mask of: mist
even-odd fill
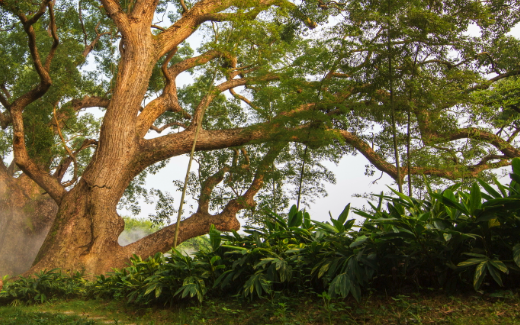
[[[37,186],[34,182],[24,175],[17,178],[11,176],[4,170],[0,170],[0,278],[6,275],[15,276],[25,272],[30,268],[55,218],[58,208],[55,202]]]
[[[154,232],[150,231],[152,230],[142,228],[140,227],[135,227],[131,229],[125,229],[120,235],[118,239],[118,243],[122,246],[126,246],[139,240],[140,239],[145,237]]]

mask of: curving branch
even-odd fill
[[[77,112],[82,109],[86,108],[97,107],[103,107],[105,108],[109,106],[110,100],[106,98],[102,97],[97,97],[95,96],[91,97],[87,95],[88,96],[85,96],[81,99],[74,99],[68,103],[63,106],[67,106],[69,104],[70,104],[75,112]]]
[[[167,111],[179,112],[187,119],[191,119],[195,121],[199,118],[201,113],[213,100],[219,93],[252,82],[258,82],[276,80],[280,78],[273,74],[255,78],[230,79],[218,85],[202,99],[197,107],[193,116],[183,110],[178,101],[175,79],[180,73],[197,66],[202,65],[216,58],[225,58],[232,65],[236,65],[236,58],[229,54],[221,51],[211,50],[199,56],[187,59],[175,64],[168,68],[167,63],[173,55],[171,51],[162,67],[163,73],[166,79],[166,84],[162,95],[155,99],[146,106],[138,117],[137,124],[137,132],[140,137],[144,137],[157,118]],[[191,128],[196,124],[192,123]]]
[[[231,79],[224,82],[218,85],[209,93],[203,97],[199,104],[195,109],[192,121],[197,121],[201,118],[204,111],[211,103],[215,97],[222,92],[239,86],[243,86],[249,83],[256,82],[264,82],[268,81],[279,80],[279,76],[272,74],[259,77],[244,78],[238,79]],[[195,128],[195,123],[192,123],[189,128]]]
[[[475,86],[468,89],[467,92],[472,92],[472,91],[488,89],[493,83],[502,79],[508,78],[508,77],[520,75],[520,70],[513,70],[502,74],[500,74],[488,80],[487,80],[481,84]]]
[[[144,137],[148,131],[153,125],[157,118],[167,111],[178,112],[182,114],[184,118],[189,119],[193,117],[185,111],[180,105],[178,101],[176,82],[177,76],[181,73],[196,66],[204,64],[219,56],[221,52],[215,51],[209,51],[199,56],[187,59],[168,67],[170,61],[176,53],[177,49],[176,47],[169,52],[162,66],[162,71],[166,81],[165,87],[161,96],[151,101],[142,111],[139,115],[137,121],[137,131],[140,137]]]
[[[297,6],[290,2],[283,0],[256,0],[245,2],[239,2],[232,0],[202,0],[195,3],[195,5],[183,14],[179,20],[159,35],[157,40],[158,46],[157,57],[161,57],[176,47],[193,33],[199,25],[207,21],[218,21],[231,20],[239,18],[249,19],[254,16],[258,15],[258,13],[267,9],[271,6],[283,6],[291,9],[297,17],[301,20],[310,28],[318,26],[298,10]],[[237,7],[241,9],[251,9],[246,13],[220,13],[231,7]]]
[[[510,157],[503,155],[488,155],[472,166],[468,166],[460,164],[456,164],[449,168],[419,167],[411,167],[409,171],[407,167],[400,167],[400,176],[403,180],[407,174],[416,175],[431,175],[453,180],[459,179],[462,177],[477,177],[479,173],[485,170],[506,166],[511,164]],[[369,144],[352,133],[344,130],[336,130],[347,143],[352,146],[366,158],[379,170],[387,174],[395,180],[397,179],[397,168],[392,164],[387,162],[383,157],[373,150]],[[493,160],[500,160],[494,164],[489,162]]]
[[[216,228],[222,231],[238,230],[241,226],[236,217],[240,210],[248,208],[253,208],[256,204],[254,197],[263,186],[265,175],[283,147],[284,146],[275,143],[264,157],[257,169],[253,180],[247,191],[242,195],[229,201],[221,213],[212,215],[207,212],[208,195],[207,191],[211,190],[219,183],[223,180],[223,174],[229,171],[229,167],[224,167],[210,178],[203,186],[199,202],[202,203],[197,212],[180,223],[178,242],[182,242],[188,239],[208,233],[210,225],[214,224]],[[158,231],[134,243],[124,247],[122,249],[127,255],[136,254],[144,258],[153,254],[160,250],[164,252],[172,248],[176,223]]]
[[[66,173],[66,172],[70,165],[73,161],[72,157],[74,156],[75,157],[80,152],[90,147],[98,145],[98,141],[93,139],[85,139],[84,141],[79,148],[74,151],[72,156],[70,155],[65,158],[60,162],[53,175],[53,177],[57,178],[59,182],[61,182]]]
[[[516,148],[507,141],[497,135],[487,131],[472,127],[457,129],[450,132],[444,132],[440,133],[433,129],[429,114],[425,109],[416,109],[415,114],[417,118],[421,139],[425,145],[433,145],[449,141],[464,139],[471,139],[483,141],[492,145],[506,156],[510,158],[520,157],[520,150]]]
[[[56,52],[59,42],[56,31],[56,23],[54,15],[54,2],[47,0],[41,2],[40,10],[30,18],[27,18],[23,12],[15,12],[23,26],[24,30],[28,37],[28,44],[30,51],[33,64],[40,80],[39,84],[13,101],[9,108],[11,114],[13,129],[13,148],[15,161],[19,168],[36,182],[41,187],[48,192],[51,197],[59,204],[65,192],[65,188],[58,182],[58,180],[50,175],[30,158],[25,143],[25,133],[22,113],[27,106],[43,96],[51,86],[52,82],[49,72],[51,62]],[[36,43],[36,34],[33,26],[45,12],[48,7],[49,12],[50,24],[49,29],[50,29],[53,42],[44,63],[42,63]]]
[[[99,33],[98,29],[100,24],[99,22],[95,27],[95,30],[96,36],[93,41],[89,44],[87,46],[87,43],[86,34],[85,35],[85,48],[82,54],[82,55],[85,59],[88,55],[94,48],[101,38],[102,36],[106,35],[110,35],[113,33],[109,32]],[[84,33],[86,33],[86,32],[84,30]]]

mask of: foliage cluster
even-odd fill
[[[64,273],[60,270],[55,269],[48,271],[41,271],[29,277],[20,277],[18,280],[7,283],[0,292],[0,303],[10,302],[13,306],[22,303],[42,303],[54,298],[69,298],[83,296],[87,294],[88,282],[85,278],[83,272]]]
[[[395,191],[396,197],[380,195],[378,205],[372,204],[372,211],[355,210],[357,214],[365,218],[361,225],[356,225],[355,219],[349,219],[350,204],[336,219],[331,216],[330,223],[311,220],[309,214],[292,207],[286,219],[273,213],[265,219],[263,227],[246,227],[245,236],[238,233],[222,234],[213,227],[209,231],[211,247],[198,251],[193,257],[185,255],[174,249],[168,254],[159,253],[145,260],[134,256],[129,267],[99,277],[89,287],[88,292],[92,295],[123,300],[140,305],[158,304],[171,304],[181,298],[197,298],[200,302],[206,296],[240,295],[245,297],[266,296],[272,297],[284,292],[320,293],[325,297],[346,297],[350,294],[358,301],[363,291],[368,289],[398,292],[427,289],[460,290],[491,290],[499,286],[517,287],[520,268],[520,241],[517,236],[520,222],[520,159],[514,159],[510,185],[504,185],[495,180],[495,188],[480,180],[468,190],[460,189],[455,185],[442,191],[430,191],[427,199],[419,200]],[[73,276],[65,282],[59,272],[51,271],[32,278],[26,278],[7,284],[0,296],[3,300],[23,299],[29,301],[43,301],[42,294],[49,296],[54,283],[73,283],[70,290],[78,290],[73,286],[82,283]],[[50,277],[60,277],[59,281],[51,281]]]

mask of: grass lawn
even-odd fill
[[[238,298],[230,298],[226,300],[208,299],[201,304],[193,302],[185,303],[170,307],[160,307],[140,308],[115,301],[93,300],[58,300],[40,305],[22,306],[0,306],[0,325],[21,324],[26,325],[39,324],[82,325],[105,324],[238,324],[242,325],[251,324],[459,324],[463,325],[484,324],[520,324],[520,299],[517,294],[506,292],[495,296],[474,294],[459,296],[433,295],[387,297],[383,296],[374,296],[366,297],[359,303],[352,299],[340,300],[322,299],[314,296],[282,297],[271,299],[258,299],[248,302]]]

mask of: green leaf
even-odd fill
[[[508,268],[507,267],[502,261],[498,260],[490,260],[489,262],[497,269],[503,273],[508,274],[509,272]]]
[[[148,295],[150,293],[154,290],[156,289],[157,285],[158,284],[154,284],[149,287],[147,289],[144,294],[144,295]]]
[[[311,220],[314,224],[318,225],[321,229],[325,230],[330,233],[337,233],[340,231],[334,227],[328,224],[321,222],[313,220]]]
[[[482,197],[481,196],[480,188],[477,183],[473,183],[470,193],[469,208],[471,215],[475,216],[475,213],[481,206]]]
[[[350,230],[355,223],[356,220],[354,219],[349,219],[351,220],[347,220],[344,224],[344,230]]]
[[[230,245],[222,245],[221,247],[229,248],[230,249],[244,251],[248,251],[248,249],[243,247],[236,246]]]
[[[520,243],[514,246],[512,250],[513,252],[513,258],[516,265],[520,267]]]
[[[424,222],[428,220],[431,216],[431,213],[430,212],[426,212],[421,214],[420,214],[417,219],[422,222]]]
[[[488,221],[488,227],[490,228],[497,227],[501,225],[497,218],[493,218]]]
[[[516,157],[517,158],[513,158],[512,163],[512,167],[513,173],[519,176],[520,176],[520,158]]]
[[[216,255],[212,257],[210,261],[210,265],[211,263],[212,265],[217,261],[221,259],[221,257],[217,255]]]
[[[303,227],[304,225],[305,229],[308,229],[312,227],[310,216],[310,214],[306,212],[304,212],[303,215]]]
[[[348,217],[350,209],[350,204],[351,203],[347,204],[341,214],[338,216],[337,221],[338,221],[342,224],[346,224],[345,223]]]
[[[520,184],[520,174],[516,174],[516,173],[514,174],[510,174],[510,178],[518,184]]]
[[[221,240],[221,236],[220,231],[217,230],[213,224],[211,224],[210,227],[209,235],[210,237],[210,241],[213,251],[216,251],[220,246]]]
[[[493,175],[493,181],[498,188],[501,193],[502,193],[502,197],[507,197],[508,195],[505,186],[499,182],[497,178]]]
[[[488,259],[486,255],[476,253],[472,253],[466,252],[462,254],[470,256],[472,256],[480,258]]]
[[[449,190],[445,190],[442,196],[437,193],[432,193],[431,196],[436,198],[441,202],[447,206],[450,207],[454,208],[468,215],[470,214],[466,207],[457,202],[455,197],[453,193]]]
[[[155,297],[158,298],[159,298],[162,292],[162,288],[163,290],[162,286],[157,286],[155,290]]]
[[[324,264],[320,269],[318,274],[318,278],[321,278],[329,268],[331,264],[329,261],[328,263]]]
[[[480,287],[486,274],[486,266],[487,262],[485,261],[478,265],[475,271],[473,284],[475,290],[478,290]]]
[[[354,240],[355,241],[351,243],[349,247],[352,248],[362,245],[368,238],[367,236],[363,235],[358,237]]]
[[[456,265],[459,267],[467,267],[473,265],[479,264],[480,263],[485,262],[487,261],[487,257],[486,259],[478,258],[473,258],[462,262]]]
[[[477,178],[477,180],[482,187],[486,190],[486,192],[495,198],[502,198],[502,195],[499,193],[488,184],[484,181],[481,179]]]
[[[302,211],[298,211],[296,205],[293,205],[290,210],[290,211],[288,215],[288,227],[299,227],[302,223],[303,218],[303,214]]]
[[[413,202],[410,197],[402,193],[395,190],[388,186],[387,186],[393,193],[397,195],[403,200],[406,202],[411,203],[409,204],[413,205]]]
[[[502,280],[500,274],[496,271],[494,267],[491,263],[487,263],[487,268],[491,276],[492,276],[496,283],[497,283],[501,286],[503,286]]]

